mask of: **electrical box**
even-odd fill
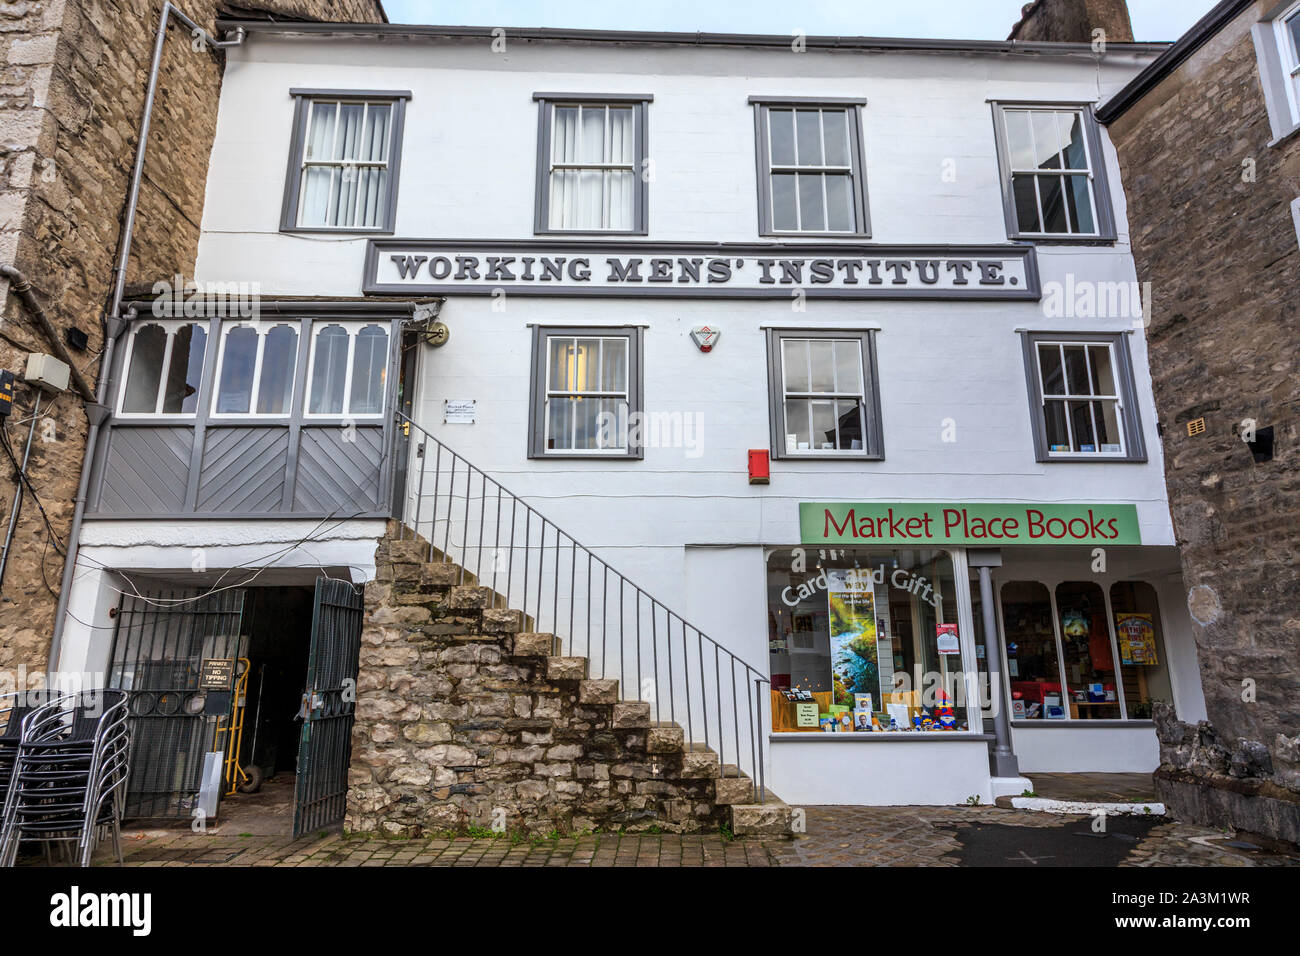
[[[6,370],[0,370],[0,418],[6,417],[12,413],[14,393],[14,374]]]
[[[32,353],[28,355],[25,377],[25,381],[37,386],[48,392],[61,392],[67,389],[70,378],[70,366],[51,355],[40,353]]]
[[[750,449],[748,453],[749,484],[770,484],[770,477],[769,454],[767,449]]]

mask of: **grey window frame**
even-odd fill
[[[768,371],[770,441],[770,457],[774,460],[813,461],[879,461],[885,458],[877,356],[875,341],[876,329],[810,329],[794,327],[766,328]],[[786,339],[835,339],[860,341],[864,380],[865,434],[861,453],[812,449],[805,453],[787,451],[785,441],[784,400],[785,396],[781,342]]]
[[[1007,238],[1043,244],[1099,245],[1114,243],[1118,238],[1111,191],[1100,130],[1092,104],[1084,102],[989,100],[992,112]],[[1097,231],[1093,233],[1050,233],[1020,231],[1015,201],[1011,171],[1009,145],[1007,141],[1005,115],[1006,109],[1049,110],[1076,112],[1082,116],[1085,146],[1088,156]]]
[[[1294,15],[1300,11],[1300,6],[1293,0],[1281,0],[1265,11],[1265,15],[1252,26],[1252,37],[1255,47],[1260,81],[1273,140],[1267,145],[1274,147],[1291,138],[1300,128],[1300,74],[1293,74],[1291,66],[1287,61],[1293,59],[1300,65],[1300,50],[1290,49],[1282,25],[1288,14]],[[1284,44],[1288,47],[1284,58]]]
[[[758,234],[763,237],[805,237],[863,239],[871,237],[871,230],[861,110],[867,103],[866,99],[841,97],[819,98],[769,96],[750,96],[749,103],[754,107]],[[854,209],[857,228],[852,231],[775,230],[773,224],[770,178],[770,151],[768,114],[771,107],[794,109],[828,109],[845,111],[852,128],[849,138]]]
[[[1031,429],[1036,460],[1041,463],[1087,464],[1092,463],[1145,463],[1148,458],[1138,406],[1133,365],[1128,346],[1128,332],[1025,331],[1020,331],[1031,422]],[[1111,345],[1115,364],[1114,372],[1122,414],[1116,417],[1124,431],[1124,453],[1120,455],[1095,453],[1080,453],[1068,455],[1051,455],[1047,439],[1037,349],[1040,343],[1079,343]]]
[[[598,462],[644,459],[644,447],[642,443],[633,444],[629,435],[628,449],[622,453],[602,452],[598,454],[573,450],[548,451],[545,447],[545,401],[547,385],[547,340],[551,337],[626,337],[628,341],[628,395],[629,415],[642,413],[644,408],[643,369],[643,327],[634,325],[610,326],[570,326],[532,325],[529,415],[528,458],[533,459],[577,459]]]
[[[587,235],[591,236],[648,235],[648,186],[646,164],[648,160],[648,106],[654,99],[653,94],[636,94],[536,92],[532,96],[539,106],[535,183],[535,208],[534,235]],[[631,106],[633,110],[635,191],[632,228],[624,230],[606,229],[554,229],[549,227],[553,115],[555,106]]]
[[[280,231],[286,233],[308,233],[390,235],[394,233],[405,120],[406,102],[411,96],[410,90],[339,90],[294,88],[289,91],[295,102],[291,139],[281,214]],[[381,225],[376,227],[338,226],[300,226],[298,222],[304,152],[311,104],[316,101],[388,103],[393,107],[391,137],[388,162],[388,187],[383,200],[384,208]]]

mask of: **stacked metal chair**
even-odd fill
[[[111,834],[117,859],[121,865],[120,823],[128,773],[129,747],[126,694],[122,691],[101,689],[57,697],[23,715],[0,822],[0,865],[13,866],[21,843],[43,841],[48,849],[51,843],[76,843],[79,865],[88,866],[103,833]]]

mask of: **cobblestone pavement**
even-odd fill
[[[717,833],[690,835],[601,833],[567,838],[512,841],[509,837],[470,837],[400,840],[350,838],[336,832],[298,838],[240,834],[227,827],[202,835],[183,830],[137,830],[123,833],[124,854],[128,866],[796,866],[877,865],[960,866],[964,855],[962,828],[979,827],[994,831],[995,859],[1007,859],[1006,865],[1036,865],[1043,860],[1070,861],[1069,855],[1045,856],[1034,848],[1051,835],[1044,830],[1086,829],[1091,818],[986,807],[807,807],[805,833],[793,839],[728,839]],[[1300,865],[1300,858],[1227,845],[1232,836],[1181,822],[1153,822],[1135,828],[1145,836],[1123,836],[1125,846],[1110,845],[1120,866],[1267,866]],[[112,853],[104,845],[97,856],[96,865],[113,865]],[[20,862],[34,866],[44,862],[41,856],[28,856]]]

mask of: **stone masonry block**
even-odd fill
[[[446,604],[448,608],[460,610],[467,609],[484,609],[490,607],[492,595],[490,588],[469,586],[457,586],[451,588]]]
[[[650,727],[647,735],[646,748],[648,753],[666,754],[683,752],[684,746],[684,731],[680,726],[674,725]]]
[[[651,706],[649,702],[635,701],[623,701],[615,704],[612,719],[612,725],[614,729],[636,729],[648,727],[650,723],[650,714]]]
[[[550,657],[552,651],[554,636],[548,633],[529,632],[515,635],[513,652],[514,656],[525,657]]]
[[[614,704],[618,702],[618,681],[614,679],[590,679],[581,681],[579,688],[579,700],[585,704]]]
[[[580,681],[585,679],[587,672],[587,659],[583,657],[552,657],[547,660],[546,675],[549,680],[556,681]]]
[[[721,773],[717,755],[709,750],[700,750],[684,752],[682,760],[682,769],[680,775],[682,779],[716,779],[720,777]]]

